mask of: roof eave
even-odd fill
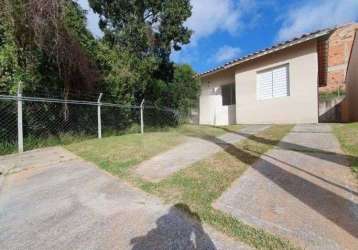
[[[317,39],[326,35],[330,34],[334,29],[327,29],[312,35],[305,37],[297,39],[295,39],[285,44],[279,45],[274,46],[269,49],[265,49],[252,54],[250,54],[242,58],[226,64],[204,73],[198,75],[200,78],[212,75],[217,73],[231,68],[248,61],[253,60],[258,58],[290,47],[309,41]]]

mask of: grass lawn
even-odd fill
[[[188,125],[184,125],[177,128],[171,128],[163,129],[163,132],[152,132],[144,133],[144,135],[138,134],[130,134],[106,137],[100,140],[94,139],[72,144],[66,146],[67,149],[90,161],[92,161],[113,174],[121,176],[127,174],[128,168],[137,164],[142,161],[169,149],[185,141],[185,136],[192,136],[207,137],[218,136],[226,133],[225,129],[230,129],[238,132],[240,126],[237,125],[221,127]]]
[[[335,99],[339,97],[345,96],[346,95],[345,90],[341,89],[338,90],[330,92],[323,92],[319,93],[319,100],[322,101],[330,101]]]
[[[206,136],[217,136],[225,133],[224,127],[236,130],[240,129],[237,125],[221,127],[205,126],[184,125],[177,128],[146,128],[147,130],[155,132],[146,133],[144,140],[138,133],[132,131],[138,131],[137,125],[124,131],[120,131],[104,130],[102,133],[104,137],[109,137],[111,142],[118,140],[123,140],[127,142],[131,141],[131,137],[136,143],[153,139],[157,136],[160,141],[163,135],[170,134],[175,143],[171,143],[167,146],[173,146],[181,141],[178,137],[186,135],[193,135],[205,137]],[[64,133],[56,136],[40,137],[28,136],[24,138],[24,150],[26,151],[38,148],[60,145],[64,146],[78,142],[85,141],[90,142],[91,139],[94,139],[93,143],[97,143],[96,139],[98,135],[94,134],[78,134]],[[18,152],[17,143],[16,141],[12,143],[4,142],[0,142],[0,155],[4,155]],[[135,145],[140,146],[143,144],[141,143]],[[161,146],[165,142],[163,142],[158,146]],[[167,132],[165,133],[156,133],[158,132]]]
[[[24,150],[26,151],[34,149],[59,145],[67,145],[78,142],[86,140],[88,140],[95,137],[95,136],[91,135],[93,136],[82,134],[61,134],[57,136],[50,136],[45,138],[41,138],[29,136],[25,138],[24,139]],[[18,147],[17,142],[11,143],[4,142],[0,142],[0,156],[3,155],[15,153],[19,152],[18,151]]]
[[[273,147],[284,136],[288,133],[292,126],[281,126],[277,125],[263,131],[258,134],[247,139],[187,168],[182,170],[158,183],[147,182],[132,174],[131,167],[185,140],[184,135],[190,135],[208,138],[222,134],[230,130],[234,132],[239,130],[240,126],[231,126],[222,128],[190,126],[185,126],[178,129],[171,129],[166,132],[148,133],[143,136],[136,134],[105,138],[101,140],[91,140],[73,144],[66,147],[73,152],[88,160],[92,161],[105,170],[126,180],[148,192],[157,195],[167,202],[174,204],[182,203],[187,205],[193,213],[203,221],[213,226],[231,236],[259,249],[293,249],[292,245],[288,242],[270,234],[247,225],[226,214],[212,208],[212,204],[231,184],[237,178],[264,153]],[[268,140],[273,143],[267,144],[263,143]]]
[[[351,156],[351,164],[352,170],[355,174],[358,180],[358,123],[351,123],[349,124],[337,124],[333,126],[333,130],[339,141],[342,147],[342,148],[347,155]]]

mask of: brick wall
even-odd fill
[[[355,35],[355,31],[358,30],[358,24],[350,24],[339,28],[335,31],[327,38],[318,42],[318,54],[320,63],[319,68],[319,92],[329,92],[337,90],[338,88],[345,89],[345,83],[344,83],[346,75],[348,63],[350,56]]]

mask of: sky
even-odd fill
[[[192,10],[192,15],[184,24],[194,32],[190,44],[184,46],[181,51],[172,53],[171,59],[177,63],[186,63],[191,65],[197,73],[203,72],[250,53],[270,46],[278,42],[287,40],[305,33],[337,25],[358,21],[358,0],[191,0]],[[98,26],[98,17],[89,7],[87,0],[77,0],[83,8],[87,10],[88,27],[96,37],[101,37],[101,32]]]

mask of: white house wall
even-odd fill
[[[217,74],[213,77],[209,77],[205,79],[202,79],[200,101],[200,124],[213,125],[221,125],[236,124],[236,110],[235,105],[225,106],[222,105],[222,101],[221,88],[222,85],[231,84],[235,82],[235,71],[228,71],[226,72]]]
[[[269,124],[292,123],[318,123],[318,89],[317,85],[318,71],[318,62],[316,45],[316,41],[311,41],[306,43],[280,51],[268,56],[253,61],[244,65],[238,65],[235,76],[236,80],[236,119],[239,124]],[[279,66],[289,64],[289,96],[262,100],[257,100],[256,91],[257,72]]]

